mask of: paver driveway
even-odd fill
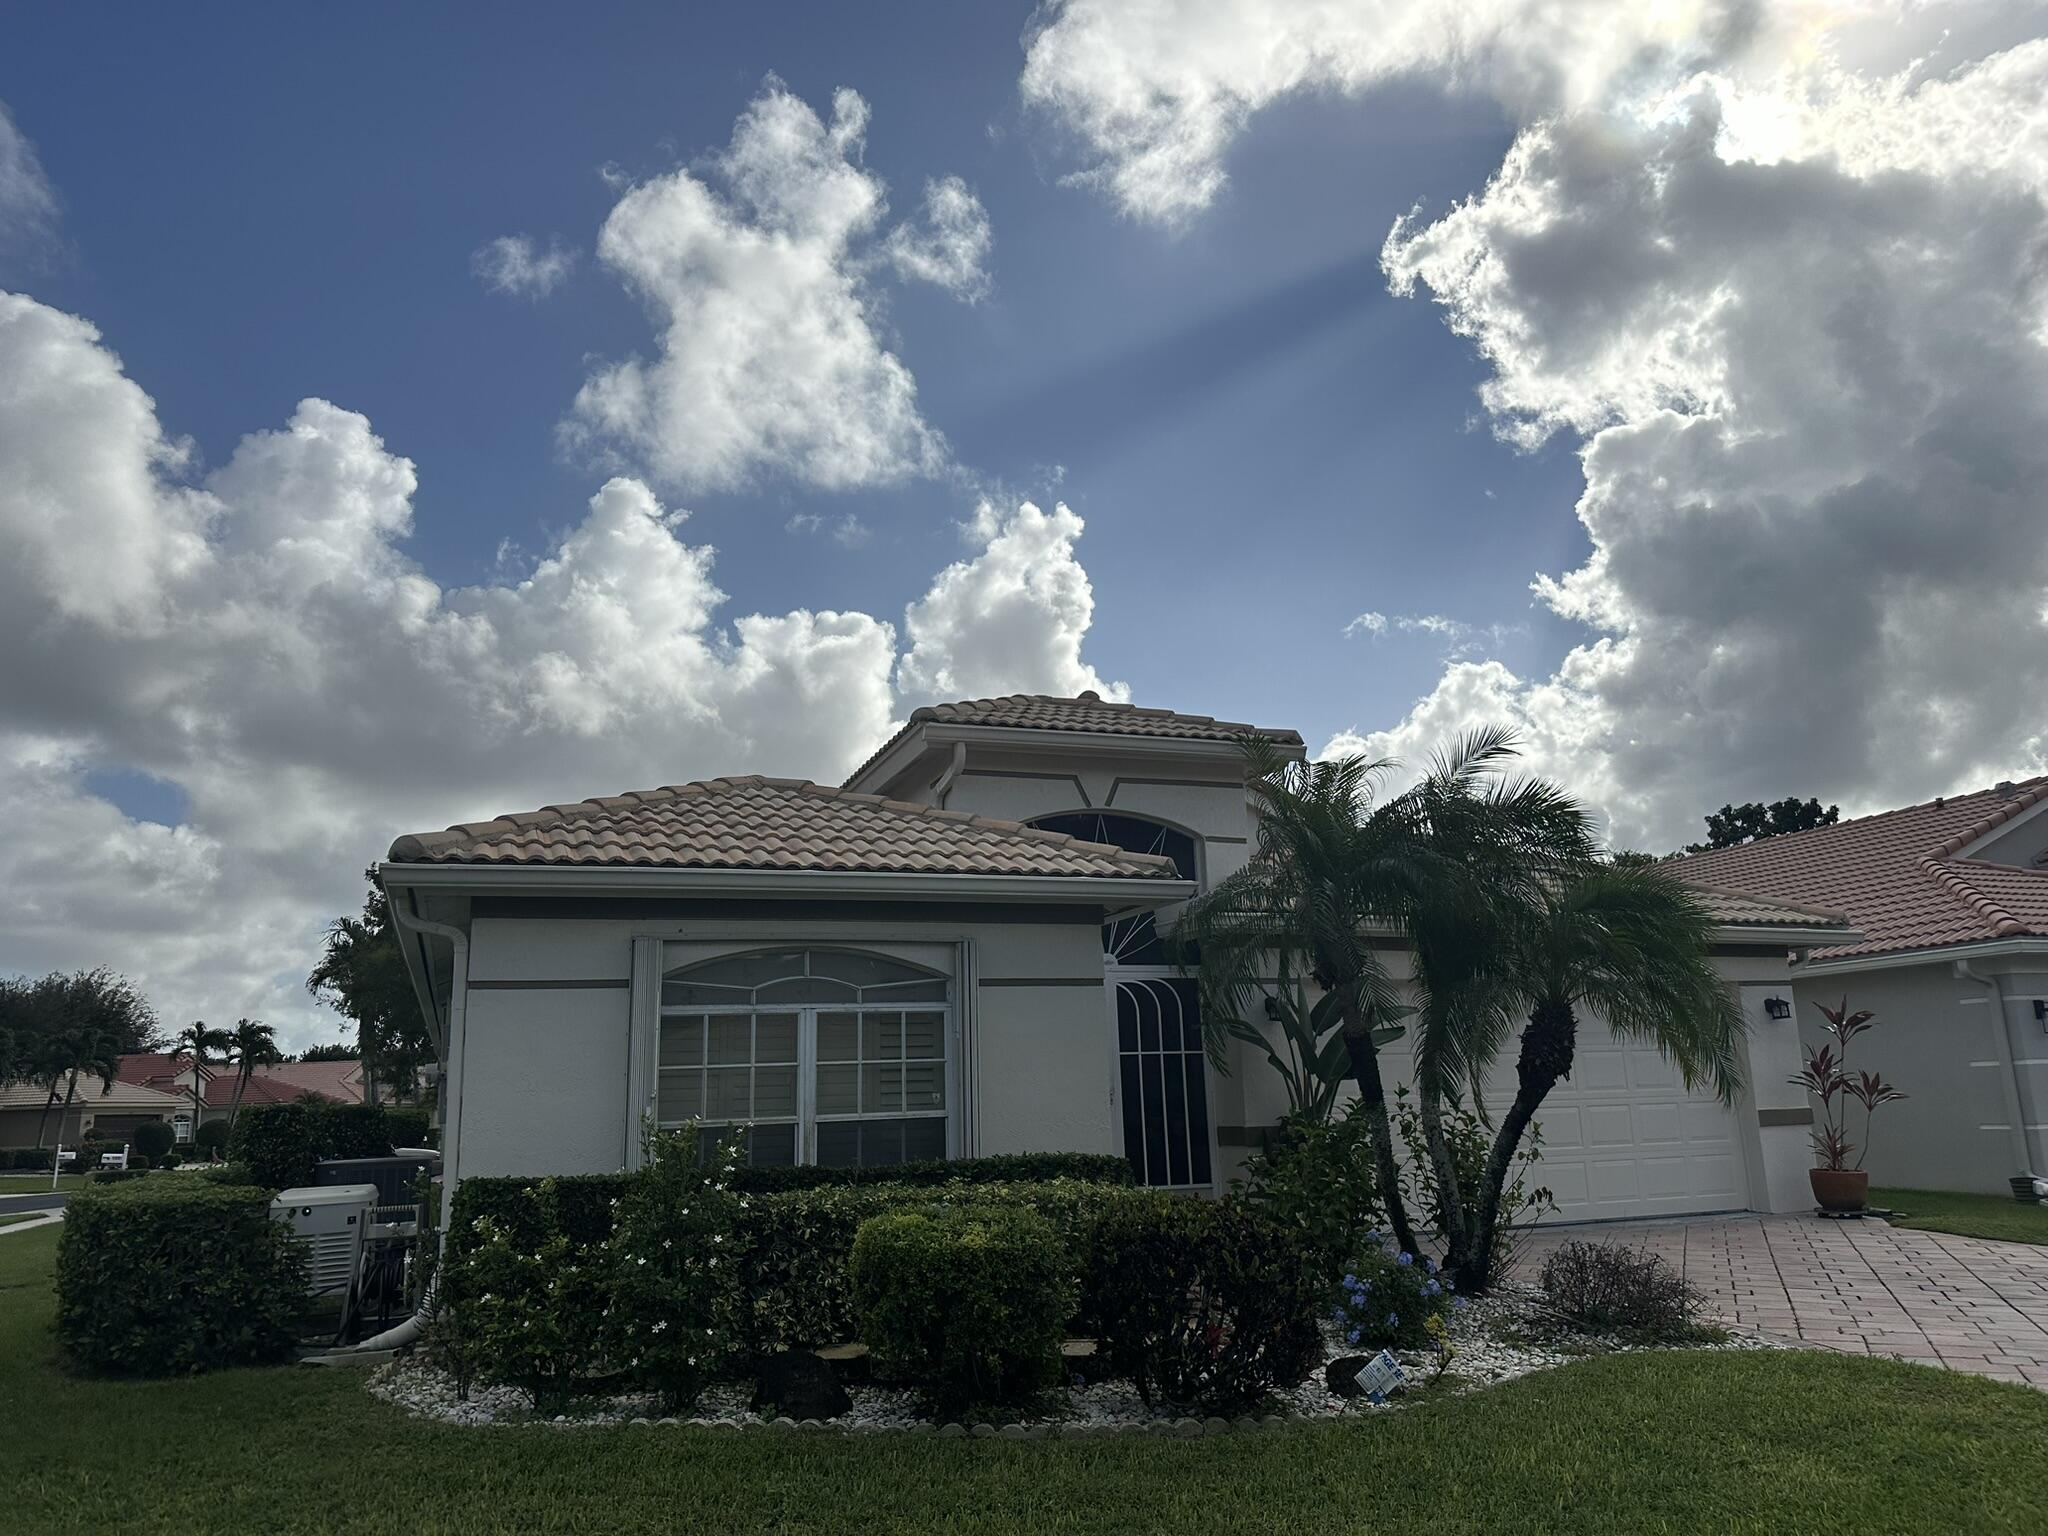
[[[1727,1216],[1545,1229],[1528,1234],[1517,1256],[1517,1271],[1531,1278],[1554,1247],[1571,1240],[1611,1241],[1652,1250],[1685,1275],[1724,1322],[1813,1347],[1894,1356],[2048,1388],[2048,1246],[2005,1243],[1893,1228],[1879,1220],[1833,1221],[1810,1216]]]

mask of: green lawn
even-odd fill
[[[295,1532],[1222,1531],[1415,1531],[2040,1530],[2048,1527],[2048,1486],[2018,1447],[2048,1445],[2048,1394],[1900,1364],[1815,1354],[1634,1355],[1596,1358],[1476,1396],[1353,1423],[1189,1442],[1146,1439],[1026,1444],[652,1429],[466,1431],[417,1423],[367,1397],[356,1375],[308,1368],[242,1371],[171,1383],[119,1383],[76,1380],[60,1368],[50,1330],[54,1231],[0,1240],[0,1446],[8,1529],[27,1531]]]
[[[14,1173],[0,1174],[0,1195],[34,1194],[51,1192],[51,1174],[46,1171],[39,1173]],[[87,1176],[83,1174],[59,1174],[57,1178],[56,1192],[74,1192],[87,1186]]]
[[[2023,1204],[2007,1196],[1940,1191],[1872,1187],[1869,1192],[1870,1206],[1897,1210],[1903,1214],[1889,1219],[1897,1227],[1996,1240],[2048,1245],[2048,1206]]]

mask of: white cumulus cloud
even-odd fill
[[[658,331],[657,355],[604,363],[583,383],[563,432],[570,445],[639,468],[663,485],[687,491],[732,490],[773,476],[828,490],[886,484],[937,473],[949,462],[944,438],[922,418],[912,373],[881,336],[874,277],[885,266],[973,297],[984,285],[989,223],[979,204],[957,179],[933,184],[925,225],[884,232],[886,184],[860,163],[870,109],[852,89],[836,92],[829,122],[773,78],[737,121],[730,144],[699,171],[681,170],[629,187],[604,222],[598,256],[643,301]]]
[[[17,124],[5,104],[0,102],[0,260],[39,260],[55,237],[59,214],[57,196],[43,169],[32,142]]]
[[[1413,757],[1453,728],[1494,717],[1521,725],[1535,761],[1599,800],[1622,843],[1675,847],[1722,801],[1813,793],[1863,811],[2042,767],[2048,742],[2032,702],[2048,693],[2048,290],[2039,253],[2048,248],[2048,50],[2039,9],[2015,5],[1345,5],[1230,3],[1123,7],[1078,0],[1057,8],[1032,44],[1023,89],[1071,127],[1094,158],[1086,174],[1133,216],[1183,221],[1218,195],[1227,148],[1261,107],[1303,90],[1357,92],[1401,73],[1493,95],[1523,127],[1486,188],[1443,215],[1400,220],[1382,256],[1394,292],[1432,298],[1491,366],[1482,397],[1501,436],[1530,447],[1563,431],[1579,440],[1586,485],[1577,509],[1593,549],[1583,566],[1534,580],[1537,599],[1590,632],[1547,678],[1458,654],[1404,722],[1330,743]]]
[[[398,834],[552,802],[746,769],[836,778],[867,754],[899,715],[897,625],[862,612],[801,610],[726,618],[711,547],[690,541],[687,516],[631,476],[609,480],[553,549],[506,581],[444,588],[403,552],[421,472],[355,412],[307,398],[281,428],[249,434],[220,468],[200,478],[150,400],[88,323],[18,295],[0,294],[0,539],[13,555],[0,568],[0,863],[0,973],[108,963],[137,977],[171,1021],[269,1016],[297,1043],[333,1032],[301,990],[324,921],[361,901],[360,872]],[[907,617],[918,670],[969,678],[977,689],[1048,689],[1094,679],[1078,656],[1090,601],[1074,549],[1080,520],[1025,508],[979,521],[979,553],[944,570]],[[88,784],[107,769],[151,775],[179,791],[187,810],[175,828],[129,818]],[[977,603],[1000,628],[1000,647],[979,643]]]

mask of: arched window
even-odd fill
[[[669,968],[663,980],[654,1118],[664,1129],[697,1122],[708,1146],[742,1126],[750,1161],[759,1164],[817,1163],[826,1166],[869,1166],[946,1156],[949,1096],[950,980],[941,973],[890,957],[861,951],[821,949],[760,950]]]
[[[1135,852],[1157,854],[1171,859],[1180,878],[1192,881],[1198,879],[1195,840],[1185,832],[1145,818],[1106,811],[1085,811],[1045,816],[1030,822],[1031,826]],[[1105,960],[1119,965],[1164,965],[1168,959],[1159,935],[1155,915],[1148,912],[1110,922],[1102,927]]]

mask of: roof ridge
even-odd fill
[[[913,815],[922,819],[941,820],[1004,833],[1051,846],[1069,846],[1091,854],[1113,856],[1162,865],[1178,871],[1169,857],[1123,849],[1115,845],[1089,841],[1012,820],[914,802],[896,800],[866,792],[805,782],[803,789],[826,797],[873,804],[894,812]]]
[[[1807,904],[1789,901],[1779,897],[1761,895],[1755,892],[1721,884],[1689,879],[1683,882],[1691,888],[1750,901],[1792,912],[1847,924],[1851,921],[1846,913]]]
[[[2031,789],[2020,790],[2018,784],[2013,784],[2017,792],[2012,799],[2002,801],[1992,812],[1961,832],[1939,844],[1927,857],[1939,859],[1948,857],[2048,798],[2048,774],[2034,780],[2022,781],[2033,785]],[[1998,786],[1994,784],[1991,791],[1981,791],[1976,793],[1995,792]]]
[[[1917,861],[1916,867],[1948,895],[1961,903],[1986,922],[1997,937],[2029,936],[2032,930],[2000,903],[1977,889],[1959,870],[1973,861],[1948,859],[1925,855]]]

